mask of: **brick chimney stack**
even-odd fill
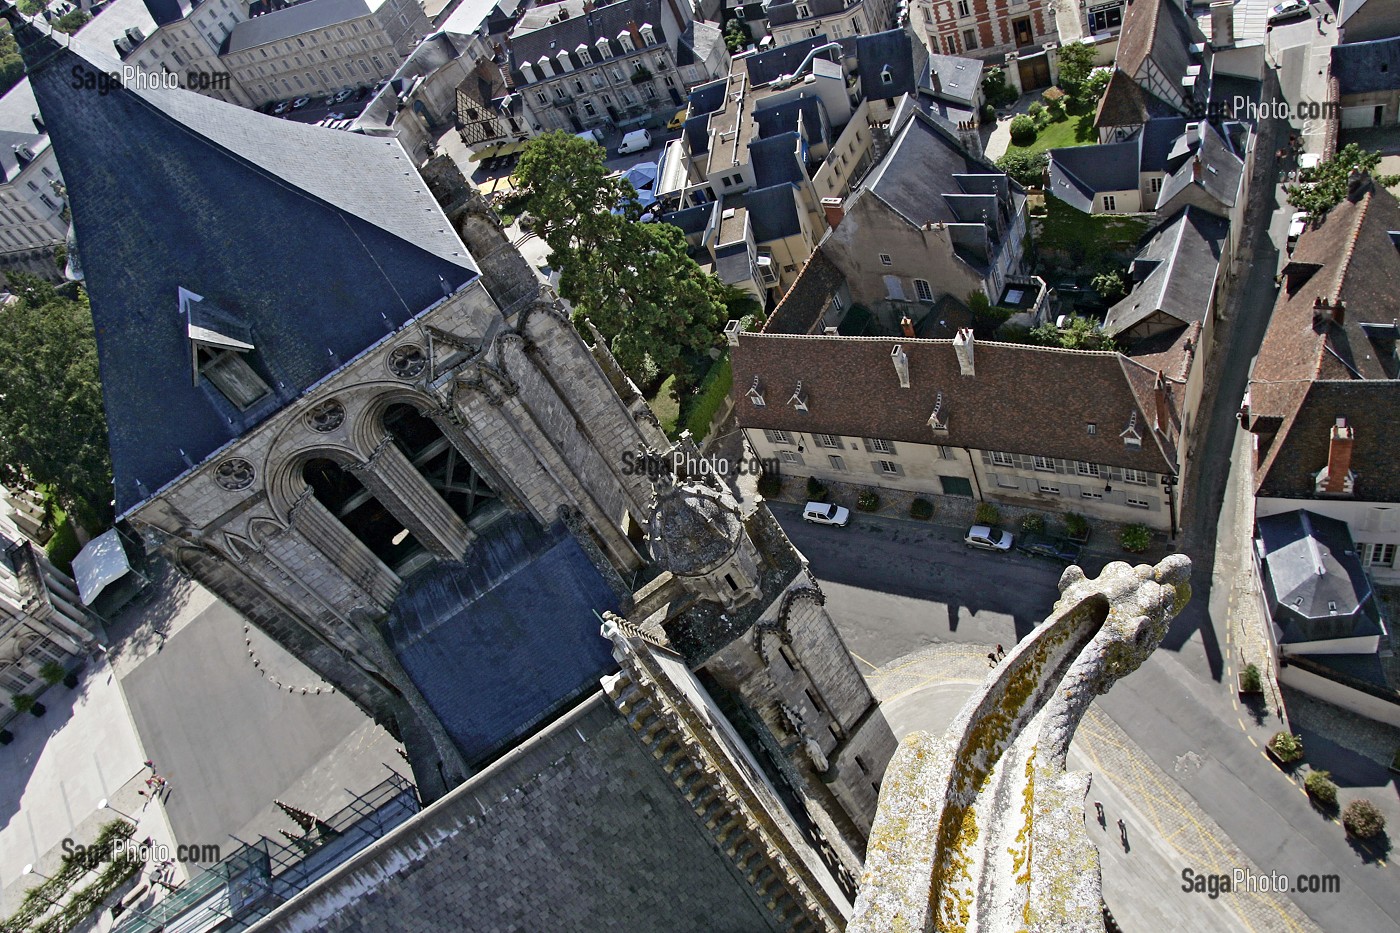
[[[1353,429],[1348,426],[1344,417],[1338,417],[1330,433],[1330,439],[1326,481],[1323,487],[1323,492],[1337,494],[1347,492],[1347,480],[1350,470],[1354,437]]]
[[[974,353],[974,332],[969,328],[960,329],[953,341],[953,346],[959,363],[961,374],[965,376],[975,376]]]
[[[842,198],[823,198],[821,203],[827,222],[831,228],[835,229],[844,217],[844,210]]]
[[[904,315],[901,319],[900,323],[903,334],[906,338],[913,338],[916,336],[912,320],[908,315]]]

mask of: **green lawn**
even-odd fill
[[[674,394],[675,375],[671,375],[661,385],[654,396],[648,400],[648,404],[660,423],[661,427],[668,437],[675,436],[680,413],[680,405]]]
[[[1093,114],[1089,113],[1078,116],[1068,116],[1057,122],[1052,122],[1043,127],[1038,133],[1034,142],[1028,146],[1009,145],[1006,155],[1020,153],[1033,154],[1052,149],[1094,144],[1098,140],[1093,125]]]

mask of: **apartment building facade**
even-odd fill
[[[882,32],[894,26],[894,4],[888,0],[798,0],[794,2],[769,3],[765,9],[767,28],[774,45],[786,45],[803,39],[824,35],[832,39],[842,39]]]
[[[61,177],[45,126],[38,110],[29,80],[25,77],[0,99],[0,125],[9,145],[0,147],[0,230],[0,269],[31,272],[52,279],[59,273],[52,260],[54,246],[65,241],[69,225],[64,217]]]
[[[249,19],[233,28],[219,60],[257,104],[284,97],[322,95],[347,86],[374,83],[392,76],[432,28],[422,7],[416,0],[305,0],[305,2]]]
[[[1056,41],[1058,37],[1052,6],[1042,0],[917,0],[911,6],[910,17],[915,28],[921,31],[931,53],[957,55],[989,60],[1013,51]]]

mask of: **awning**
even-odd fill
[[[685,161],[685,157],[682,147],[681,138],[667,142],[660,161],[659,177],[654,187],[655,194],[659,197],[682,192],[685,188],[688,182]]]
[[[485,195],[490,195],[499,193],[503,194],[513,191],[515,187],[512,176],[506,175],[498,178],[487,181],[480,186],[481,193]]]
[[[107,586],[121,579],[132,569],[117,531],[114,527],[88,542],[73,561],[72,566],[79,592],[80,599],[84,606],[91,606]]]
[[[469,157],[469,161],[475,162],[497,157],[503,144],[499,143],[494,143],[482,149],[474,152]]]

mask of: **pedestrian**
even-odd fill
[[[997,657],[994,653],[989,652],[987,656],[989,663],[989,667],[995,668],[997,664]]]
[[[1128,840],[1126,826],[1124,820],[1120,818],[1117,822],[1122,843],[1125,848],[1128,846]]]
[[[1002,645],[998,644],[996,647],[996,652],[997,660],[999,661],[1005,657],[1005,650]]]
[[[1098,822],[1102,825],[1106,825],[1106,818],[1104,808],[1100,801],[1095,801],[1094,804],[1096,810]]]
[[[155,770],[154,765],[152,760],[144,760],[144,766],[149,769],[153,771]]]

